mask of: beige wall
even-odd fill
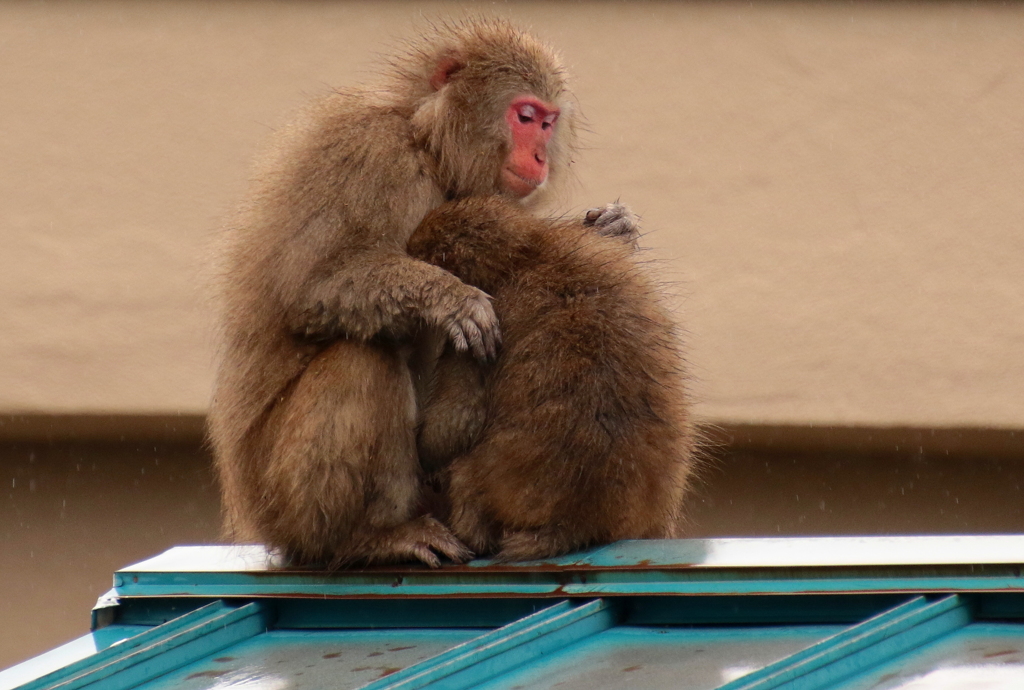
[[[476,8],[513,17],[560,47],[576,75],[577,92],[591,129],[568,206],[577,209],[620,197],[640,212],[671,278],[682,282],[680,317],[686,323],[703,416],[740,422],[1024,426],[1024,69],[1024,4],[550,3],[511,4],[186,2],[0,3],[0,412],[198,412],[206,407],[213,356],[201,272],[211,231],[243,191],[247,163],[262,137],[308,96],[363,79],[374,69],[374,54],[428,18]]]

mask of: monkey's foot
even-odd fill
[[[584,216],[583,225],[593,227],[598,234],[607,237],[616,237],[635,245],[639,236],[639,218],[626,206],[617,202],[598,208],[589,209]]]
[[[423,516],[394,527],[376,530],[366,535],[360,540],[363,544],[365,557],[361,559],[368,563],[393,563],[417,559],[434,569],[441,566],[438,554],[442,555],[457,563],[467,562],[473,555],[445,526],[430,516]]]

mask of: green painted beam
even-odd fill
[[[252,603],[236,608],[217,601],[126,640],[122,643],[24,686],[19,690],[126,690],[241,641],[266,631],[269,623],[269,609],[264,603]]]
[[[969,623],[971,619],[970,611],[961,598],[955,594],[930,603],[923,597],[917,597],[900,606],[893,608],[777,662],[721,686],[716,690],[822,690],[915,649]]]
[[[563,602],[486,634],[432,658],[366,686],[361,690],[464,690],[518,666],[526,664],[543,655],[609,628],[615,624],[616,616],[613,604],[599,599],[579,605]]]

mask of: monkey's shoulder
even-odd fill
[[[617,238],[606,237],[598,234],[577,220],[564,220],[538,224],[532,227],[529,236],[544,264],[567,275],[603,281],[611,276],[634,275],[640,258],[631,246]]]
[[[664,300],[656,268],[620,239],[600,236],[578,222],[544,224],[536,228],[521,256],[530,258],[520,262],[519,269],[508,274],[510,279],[505,292],[519,300],[528,295],[545,302],[547,306],[534,308],[555,311],[565,308],[578,312],[590,310],[600,314],[641,313],[659,309]]]
[[[395,186],[406,183],[409,178],[421,177],[429,172],[425,167],[429,159],[416,141],[406,111],[357,90],[333,93],[312,102],[278,135],[278,139],[292,150],[279,151],[282,160],[304,164],[321,174],[327,171],[364,180],[368,178],[379,177]]]

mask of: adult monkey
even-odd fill
[[[236,540],[257,540],[282,551],[290,563],[338,565],[350,562],[389,562],[415,558],[437,567],[439,553],[459,562],[470,555],[463,545],[432,517],[415,515],[421,475],[416,450],[417,405],[411,364],[422,354],[412,343],[432,329],[481,360],[495,357],[500,332],[488,296],[441,269],[407,256],[406,242],[425,214],[444,201],[474,195],[504,195],[532,205],[566,171],[574,137],[572,109],[562,66],[552,51],[502,20],[482,20],[441,26],[395,60],[382,88],[337,92],[316,103],[278,136],[273,154],[258,169],[253,189],[230,230],[223,279],[223,349],[210,416],[210,430],[229,531]]]

